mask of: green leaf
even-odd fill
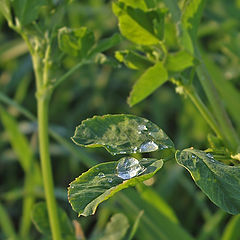
[[[173,143],[167,135],[156,125],[150,121],[146,119],[132,115],[122,114],[112,115],[96,116],[92,118],[85,120],[76,128],[75,133],[72,139],[77,145],[88,147],[103,147],[112,154],[126,154],[133,153],[150,152],[163,149],[172,148],[174,147]]]
[[[123,160],[121,159],[118,161],[110,162],[99,164],[90,169],[74,180],[70,185],[68,192],[69,201],[75,211],[79,213],[79,215],[88,216],[94,214],[98,205],[112,196],[121,190],[137,184],[150,178],[161,168],[163,164],[162,160],[149,159],[145,159],[139,160],[139,164],[145,169],[142,174],[132,178],[125,180],[119,177],[117,171],[118,163]]]
[[[142,10],[147,10],[148,6],[147,5],[147,1],[143,0],[119,0],[119,2],[126,4],[126,5],[131,7],[134,8],[138,8]]]
[[[120,34],[117,33],[112,36],[108,38],[100,40],[96,45],[91,51],[89,54],[89,55],[93,55],[99,53],[101,53],[117,45],[121,42],[122,38]]]
[[[142,216],[144,213],[144,212],[145,211],[141,210],[135,220],[130,233],[128,238],[126,239],[128,240],[132,240],[139,226],[140,221]]]
[[[13,5],[15,14],[19,22],[22,26],[26,25],[34,21],[38,18],[39,11],[42,6],[45,5],[46,1],[44,0],[13,0]]]
[[[35,225],[39,232],[46,236],[51,236],[51,231],[48,214],[46,202],[40,202],[36,204],[35,203],[32,213],[32,219]],[[61,229],[61,232],[65,240],[66,239],[71,240],[75,240],[74,231],[73,227],[67,215],[63,209],[61,208],[57,208],[59,221]]]
[[[112,216],[110,221],[107,225],[105,230],[103,236],[100,237],[99,240],[121,240],[125,236],[127,231],[129,227],[128,219],[127,218],[124,214],[120,213],[118,213]]]
[[[240,215],[236,215],[238,216],[233,216],[228,223],[225,228],[222,236],[222,240],[239,240],[240,238],[240,230],[239,232],[240,226]]]
[[[79,56],[82,58],[86,57],[89,51],[92,47],[94,43],[94,36],[92,32],[90,31],[85,27],[74,29],[64,27],[60,29],[59,28],[58,36],[58,40],[59,48],[64,52],[72,56]]]
[[[153,64],[153,62],[149,61],[146,57],[139,54],[134,51],[128,50],[124,50],[120,51],[116,51],[115,54],[116,59],[120,62],[122,62],[129,68],[136,70],[141,70],[146,69],[152,66]]]
[[[176,53],[172,54],[168,54],[167,57],[165,64],[165,66],[169,72],[170,71],[178,72],[183,70],[194,65],[194,57],[189,53],[183,50],[181,50]]]
[[[152,14],[151,12],[144,12],[143,10],[139,9],[135,9],[133,8],[120,3],[114,3],[113,1],[113,10],[114,14],[118,17],[119,23],[119,27],[122,34],[124,36],[129,40],[137,44],[144,45],[152,45],[157,44],[159,43],[159,39],[155,36],[153,25],[153,21]]]
[[[130,94],[128,101],[131,107],[132,106],[138,103],[147,97],[151,94],[159,87],[168,80],[168,74],[162,62],[158,62],[153,66],[147,69],[143,74],[137,81],[134,86]]]
[[[207,196],[218,206],[227,212],[233,214],[238,214],[240,211],[240,190],[239,186],[240,182],[240,166],[229,166],[222,163],[214,159],[211,155],[199,150],[190,149],[186,149],[182,151],[177,151],[176,155],[176,159],[179,164],[184,167],[190,172],[192,177],[196,183]]]
[[[205,0],[199,0],[191,1],[193,0],[188,0],[186,1],[185,1],[183,9],[182,20],[183,28],[187,30],[190,34],[191,38],[194,39],[196,38],[197,34],[198,27],[202,16],[202,12],[205,4]]]
[[[12,21],[12,18],[10,8],[10,4],[9,0],[1,0],[0,3],[0,11],[9,23],[13,22]]]

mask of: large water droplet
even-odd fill
[[[98,175],[98,177],[102,178],[105,177],[104,173],[100,172]]]
[[[142,166],[141,165],[138,160],[132,157],[123,157],[119,162],[116,169],[117,171],[117,176],[125,180],[128,179],[130,179],[144,172],[145,168]]]
[[[158,150],[158,146],[155,142],[151,141],[147,141],[149,142],[146,142],[141,145],[139,150],[141,151],[139,152],[152,152]]]

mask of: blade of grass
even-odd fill
[[[136,232],[139,225],[140,220],[142,216],[144,213],[144,212],[145,211],[141,210],[138,215],[131,230],[130,235],[129,234],[128,240],[132,240],[132,239],[134,236]]]

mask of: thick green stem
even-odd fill
[[[42,173],[45,193],[50,223],[52,234],[54,240],[61,240],[61,235],[58,214],[57,216],[57,211],[56,200],[54,194],[54,188],[52,172],[50,156],[49,151],[48,125],[48,110],[50,97],[50,93],[45,93],[47,94],[38,97],[38,118],[39,136],[40,154]]]

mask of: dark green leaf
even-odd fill
[[[1,0],[0,3],[0,11],[6,19],[7,21],[11,23],[12,21],[11,13],[10,8],[10,4],[9,0]]]
[[[162,62],[158,62],[153,66],[147,69],[143,74],[137,81],[134,86],[130,94],[128,101],[130,105],[131,106],[132,106],[138,103],[147,97],[151,94],[159,87],[168,80],[168,73],[164,66]]]
[[[40,202],[36,204],[35,205],[33,209],[32,216],[32,218],[34,223],[39,232],[40,232],[44,235],[49,236],[51,236],[51,231],[48,214],[46,202]],[[58,209],[58,216],[61,229],[61,232],[65,239],[71,240],[75,240],[74,231],[73,227],[67,215],[63,209],[59,208]]]
[[[45,5],[46,1],[44,0],[14,0],[13,3],[15,14],[19,22],[22,26],[26,25],[34,21],[38,18],[39,11],[42,6]]]
[[[161,168],[163,164],[163,160],[147,159],[138,160],[140,165],[144,171],[140,172],[134,177],[126,180],[119,177],[117,170],[118,163],[123,160],[121,158],[119,161],[109,162],[100,164],[95,166],[84,173],[71,183],[68,191],[69,201],[71,204],[73,209],[81,215],[88,216],[94,214],[98,205],[112,196],[121,190],[137,184],[150,178]]]
[[[189,53],[183,50],[173,54],[168,54],[167,57],[165,64],[165,67],[170,71],[174,71],[176,72],[181,71],[189,67],[194,65],[194,57]]]
[[[186,168],[191,174],[193,178],[196,183],[207,196],[218,206],[229,213],[234,214],[240,213],[240,190],[239,186],[240,182],[240,166],[229,166],[222,163],[214,159],[211,155],[199,150],[189,149],[184,149],[186,150],[176,152],[176,159],[178,163]]]
[[[119,2],[126,4],[126,5],[131,7],[134,8],[138,8],[142,10],[147,10],[147,4],[145,0],[119,0]]]
[[[125,235],[129,227],[128,219],[127,218],[124,214],[120,213],[119,213],[112,216],[110,221],[107,225],[105,230],[103,236],[100,237],[99,240],[122,240]]]
[[[75,143],[81,146],[90,147],[104,147],[112,154],[121,154],[141,152],[150,152],[163,149],[169,148],[173,148],[174,146],[172,142],[166,134],[156,125],[150,121],[146,119],[132,115],[122,114],[113,115],[97,116],[90,119],[84,121],[76,128],[75,133],[72,139]]]
[[[60,29],[59,28],[58,36],[58,40],[59,48],[64,52],[72,56],[75,56],[86,57],[89,51],[92,47],[94,43],[94,36],[92,32],[90,31],[85,27],[74,29],[64,27]]]
[[[122,51],[117,51],[115,54],[116,59],[121,62],[122,62],[129,68],[137,70],[141,70],[146,69],[153,65],[153,62],[150,61],[145,57],[139,54],[134,51],[128,50],[124,50]]]
[[[113,10],[119,21],[119,27],[122,34],[124,36],[131,41],[137,44],[144,45],[151,45],[158,44],[159,40],[155,35],[153,27],[153,20],[149,14],[140,9],[135,9],[131,7],[127,6],[123,4],[113,3]]]

